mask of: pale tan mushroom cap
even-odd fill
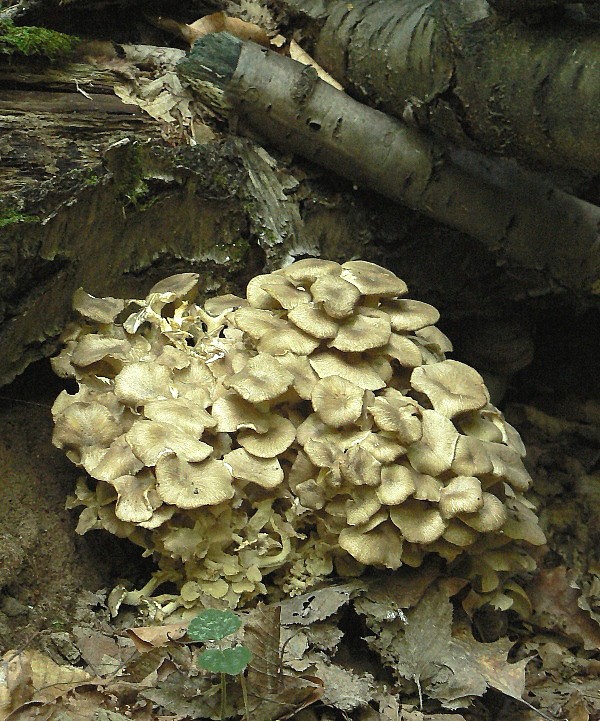
[[[363,411],[364,390],[351,382],[339,376],[332,375],[321,379],[316,383],[312,391],[311,398],[312,406],[324,423],[335,428],[347,425],[356,421]]]
[[[189,463],[174,454],[160,456],[156,465],[157,491],[161,499],[166,503],[185,509],[190,509],[219,504],[233,497],[234,493],[232,474],[223,461],[209,459],[199,463]]]

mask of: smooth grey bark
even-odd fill
[[[414,128],[358,102],[317,78],[313,70],[251,43],[245,43],[223,32],[197,40],[188,58],[178,63],[178,72],[205,101],[229,114],[235,113],[256,132],[282,148],[296,152],[348,178],[461,231],[526,268],[543,268],[556,284],[581,291],[588,291],[600,276],[600,253],[599,248],[600,208],[565,193],[538,178],[509,167],[498,167],[437,144]]]
[[[314,56],[354,97],[469,148],[519,158],[537,166],[574,169],[590,176],[600,171],[600,37],[595,27],[564,23],[558,29],[530,26],[497,13],[486,0],[357,0],[351,3],[339,0],[323,3],[313,0],[280,0],[279,5],[303,17],[305,35],[315,38]]]

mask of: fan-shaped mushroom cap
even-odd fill
[[[405,465],[395,464],[396,465],[384,466],[381,471],[381,480],[380,484],[376,489],[377,496],[382,504],[390,506],[401,504],[416,490],[415,481],[416,472],[411,468]]]
[[[293,382],[294,378],[272,355],[260,353],[249,360],[245,368],[224,382],[224,386],[232,388],[242,397],[252,403],[259,403],[272,400],[283,394]]]
[[[294,283],[303,285],[306,284],[310,285],[316,281],[319,277],[326,275],[339,275],[341,268],[339,264],[333,261],[317,258],[307,258],[295,262],[275,272],[284,275]]]
[[[150,401],[144,405],[144,415],[151,420],[167,423],[176,427],[184,433],[196,438],[200,438],[206,427],[210,428],[216,425],[216,421],[202,406],[187,399],[188,398],[179,398]]]
[[[148,471],[143,471],[138,475],[125,475],[115,479],[112,484],[118,494],[115,509],[115,514],[120,520],[134,523],[138,523],[150,520],[155,509],[163,504],[156,491],[156,482],[154,476]]]
[[[276,307],[290,310],[301,304],[306,304],[312,300],[310,293],[302,287],[297,287],[286,278],[272,274],[267,281],[262,283],[262,289],[268,293],[277,303]]]
[[[397,332],[403,333],[416,331],[427,326],[432,326],[439,321],[439,313],[436,308],[426,303],[420,301],[409,299],[396,299],[398,300],[387,301],[381,304],[381,309],[389,315],[392,329]]]
[[[451,518],[461,513],[473,513],[479,510],[484,506],[483,493],[479,479],[472,476],[459,476],[450,480],[445,487],[441,490],[439,508],[441,513],[444,518]]]
[[[470,527],[480,532],[491,532],[501,530],[507,519],[507,511],[501,500],[496,496],[487,492],[483,492],[483,505],[476,513],[465,513],[457,515],[461,520]]]
[[[381,348],[381,352],[398,361],[401,366],[408,368],[415,368],[421,365],[422,361],[422,355],[421,350],[417,344],[407,336],[403,336],[392,332],[386,345]]]
[[[338,276],[332,275],[325,275],[318,278],[311,286],[311,294],[314,302],[321,304],[326,313],[332,318],[337,319],[341,319],[346,318],[352,314],[357,303],[360,298],[360,291],[352,284]]]
[[[328,315],[323,309],[319,307],[313,302],[296,305],[288,314],[288,319],[296,326],[303,331],[318,339],[330,339],[335,337],[338,332],[339,324]]]
[[[404,504],[393,506],[390,510],[390,518],[393,524],[400,530],[403,537],[408,541],[413,543],[426,544],[432,543],[442,536],[447,525],[438,510],[418,501],[409,499]]]
[[[241,430],[237,436],[238,443],[250,453],[260,458],[274,458],[284,452],[292,443],[295,439],[296,435],[296,429],[292,423],[287,419],[273,414],[269,416],[269,426],[265,433],[260,434],[248,429]]]
[[[309,362],[320,378],[335,375],[345,379],[366,390],[377,390],[385,387],[385,382],[379,373],[373,369],[372,365],[366,360],[352,358],[348,359],[333,351],[324,351],[310,356]]]
[[[192,462],[198,462],[207,458],[212,453],[213,447],[186,434],[173,425],[149,420],[136,420],[125,436],[135,455],[148,466],[154,466],[160,457],[168,453],[176,453],[186,460]]]
[[[258,342],[257,349],[262,353],[268,353],[274,355],[282,355],[289,352],[301,355],[308,355],[314,351],[319,345],[320,341],[312,336],[305,333],[293,325],[286,323],[280,328],[274,329],[264,334]]]
[[[425,474],[417,473],[414,478],[415,486],[415,491],[413,495],[415,499],[423,501],[430,501],[438,503],[440,499],[441,490],[443,486],[442,482],[436,478]]]
[[[342,323],[335,338],[329,342],[328,346],[344,352],[360,352],[383,346],[389,342],[391,331],[389,319],[385,313],[373,308],[360,308],[356,314]]]
[[[159,281],[149,290],[148,297],[155,294],[165,294],[172,295],[168,302],[172,300],[184,298],[188,294],[196,287],[199,277],[197,273],[186,272],[170,276]]]
[[[453,424],[448,418],[434,410],[422,410],[422,435],[419,441],[412,444],[406,451],[411,464],[415,470],[435,477],[450,469],[454,457],[459,435]]]
[[[110,482],[121,476],[136,475],[144,466],[143,462],[135,456],[124,436],[120,436],[112,443],[108,449],[104,450],[101,457],[98,461],[88,472],[94,479]]]
[[[366,533],[359,527],[344,528],[339,535],[339,546],[359,562],[365,565],[381,566],[392,569],[398,569],[402,564],[402,556],[403,546],[402,542],[393,526],[388,522],[384,522]]]
[[[465,412],[480,409],[489,402],[489,395],[482,378],[475,370],[464,364],[453,360],[447,360],[437,363],[416,368],[411,375],[411,384],[413,388],[427,395],[436,411],[449,418]]]
[[[477,531],[467,526],[458,519],[451,519],[442,537],[448,542],[463,548],[472,544],[478,539],[479,535]]]
[[[130,349],[130,343],[124,340],[99,336],[95,334],[90,334],[82,337],[72,353],[72,364],[83,367],[92,364],[107,357],[114,358],[124,359]]]
[[[314,386],[311,397],[312,406],[324,423],[335,428],[350,424],[356,421],[362,413],[363,407],[364,390],[353,383],[339,376],[332,375],[321,379]]]
[[[82,288],[78,288],[73,295],[72,308],[85,318],[104,324],[112,323],[116,317],[125,307],[125,300],[113,298],[112,297],[100,298],[95,297],[87,293]]]
[[[455,454],[451,467],[453,472],[459,475],[478,476],[491,473],[493,468],[490,452],[494,452],[475,438],[461,435],[458,439],[456,446]]]
[[[275,298],[263,288],[263,283],[272,278],[271,274],[262,274],[252,278],[246,286],[246,295],[248,303],[251,308],[267,310],[274,310],[280,308]],[[281,278],[281,282],[285,283],[286,278]]]
[[[265,433],[269,427],[269,419],[268,414],[260,412],[254,404],[247,401],[238,395],[232,392],[217,398],[212,405],[211,414],[216,422],[216,432],[234,433],[239,429],[248,428],[259,433]]]
[[[170,385],[171,378],[169,370],[165,367],[149,362],[135,362],[127,365],[121,370],[115,378],[115,394],[124,404],[135,408],[149,401],[161,398],[171,398]]]
[[[160,457],[156,465],[157,491],[164,502],[185,509],[190,509],[210,505],[215,505],[232,498],[234,494],[231,473],[223,462],[215,459],[209,459],[199,463],[189,463],[174,454],[168,454]]]
[[[351,498],[345,503],[346,516],[348,524],[352,526],[362,525],[368,522],[381,507],[381,503],[374,489],[368,486],[362,486],[354,490]]]
[[[445,353],[453,351],[453,346],[451,342],[445,334],[435,326],[427,326],[416,331],[415,336],[422,344],[425,348],[429,348],[433,352],[436,363],[440,358],[444,358]]]
[[[359,445],[354,445],[344,455],[340,463],[340,469],[342,476],[347,482],[357,486],[363,485],[372,486],[377,486],[380,482],[382,464],[370,453]]]
[[[402,446],[390,435],[384,433],[374,432],[369,432],[361,442],[361,447],[375,457],[380,463],[384,464],[391,463],[406,452],[406,448]]]
[[[408,289],[405,283],[390,271],[370,262],[360,261],[348,261],[342,265],[341,277],[357,287],[361,294],[366,295],[374,295],[386,297],[393,297],[405,294]]]
[[[407,446],[419,440],[422,435],[422,424],[419,415],[419,407],[416,401],[405,396],[395,389],[386,389],[382,395],[375,398],[367,407],[368,411],[372,416],[376,424],[381,430],[396,434],[399,441]]]
[[[223,459],[224,463],[230,467],[233,477],[239,479],[249,481],[268,489],[274,488],[282,483],[284,476],[283,471],[279,462],[276,458],[272,457],[266,458],[260,458],[252,455],[242,448],[239,448],[225,455]]]
[[[108,447],[111,443],[121,432],[121,427],[117,420],[104,405],[96,402],[74,402],[67,406],[59,413],[55,415],[55,427],[53,435],[53,444],[60,448],[77,448],[95,446],[101,446]]]
[[[303,355],[297,355],[293,353],[287,353],[277,357],[278,362],[289,372],[291,373],[294,379],[292,385],[299,397],[305,400],[310,400],[314,388],[319,378],[311,366],[308,358]]]

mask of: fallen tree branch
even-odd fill
[[[177,72],[203,100],[225,115],[235,114],[254,131],[284,149],[295,152],[356,182],[404,204],[477,239],[512,262],[528,268],[546,269],[557,285],[588,292],[600,277],[600,255],[598,244],[600,209],[557,189],[533,175],[476,163],[470,158],[449,159],[449,152],[418,130],[358,102],[319,80],[313,70],[251,43],[245,43],[226,33],[211,34],[197,41],[187,58],[178,63]]]
[[[287,10],[301,19],[305,35],[315,38],[314,58],[356,98],[402,119],[408,112],[415,124],[467,147],[524,160],[537,166],[575,169],[592,176],[600,172],[600,74],[598,70],[600,38],[595,27],[563,22],[557,30],[529,25],[496,12],[486,0],[362,0],[332,0],[326,4],[313,0],[279,0]]]

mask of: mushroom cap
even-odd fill
[[[283,394],[293,382],[294,378],[273,356],[263,353],[259,353],[248,361],[244,369],[224,381],[224,385],[233,389],[243,398],[252,403],[259,403],[272,400]]]
[[[328,346],[344,352],[360,352],[380,347],[386,345],[390,339],[391,331],[389,319],[385,313],[373,308],[360,308],[357,313],[342,323],[334,339],[329,342]]]
[[[157,491],[162,500],[166,503],[185,509],[189,509],[218,504],[230,499],[234,496],[231,473],[223,462],[215,459],[208,459],[199,463],[189,463],[181,458],[174,454],[166,454],[159,458],[156,465]]]
[[[144,466],[143,462],[137,458],[131,449],[124,436],[119,436],[116,440],[112,442],[108,449],[104,450],[96,465],[87,472],[95,479],[110,482],[121,476],[136,475]]]
[[[199,277],[197,273],[186,272],[170,276],[163,279],[156,283],[150,290],[147,297],[157,294],[163,295],[164,294],[171,296],[167,302],[177,299],[183,298],[191,292],[196,287]]]
[[[113,298],[112,297],[100,298],[95,297],[87,293],[82,288],[78,288],[73,295],[72,308],[85,318],[104,324],[112,323],[120,312],[125,308],[125,300]]]
[[[419,415],[419,405],[412,399],[408,398],[394,389],[388,389],[384,395],[376,397],[366,408],[373,418],[377,427],[386,432],[395,433],[399,442],[407,446],[419,440],[422,435],[422,424]]]
[[[353,383],[339,376],[333,375],[320,379],[314,386],[311,396],[312,406],[324,423],[335,428],[353,423],[360,417],[363,408],[364,390]]]
[[[353,526],[365,524],[378,512],[382,505],[374,489],[368,486],[362,486],[354,490],[351,498],[345,503],[346,518],[349,525]]]
[[[395,570],[402,565],[402,559],[403,545],[402,540],[392,525],[388,522],[384,522],[366,533],[358,526],[344,528],[341,532],[338,540],[340,547],[361,563],[365,565],[381,566]]]
[[[121,520],[132,523],[138,523],[150,520],[154,512],[162,503],[156,491],[156,482],[154,476],[148,471],[143,471],[138,475],[125,475],[113,480],[112,484],[118,494],[115,509],[115,516]]]
[[[402,298],[385,302],[381,304],[381,309],[389,315],[392,329],[397,332],[403,333],[416,331],[427,326],[433,326],[439,321],[440,315],[436,308],[426,303],[415,300]]]
[[[458,518],[470,527],[481,533],[495,532],[501,530],[508,517],[506,508],[500,499],[496,496],[487,492],[482,492],[483,503],[480,509],[474,513],[464,513],[458,514]]]
[[[166,454],[175,453],[179,455],[184,459],[191,462],[200,462],[207,458],[213,451],[212,446],[188,435],[172,424],[148,420],[136,420],[125,436],[127,442],[136,456],[148,466],[154,466],[160,457]]]
[[[82,337],[77,344],[72,354],[71,359],[73,364],[82,367],[88,366],[107,357],[112,358],[125,359],[130,348],[130,343],[126,341],[113,338],[99,336],[95,334],[90,334]]]
[[[324,310],[331,318],[338,319],[346,318],[352,314],[356,305],[360,298],[360,292],[356,287],[339,276],[331,275],[323,275],[315,280],[311,287],[311,294],[314,302],[321,304]]]
[[[290,352],[301,355],[308,355],[314,351],[320,344],[319,340],[288,323],[284,323],[281,328],[271,330],[263,335],[258,342],[257,349],[262,353],[268,353],[276,356],[285,354]]]
[[[444,358],[444,354],[453,350],[453,345],[447,336],[435,326],[427,326],[420,329],[415,332],[415,337],[420,340],[424,347],[429,348],[438,357],[437,360]]]
[[[410,499],[400,505],[393,506],[390,510],[390,518],[392,522],[400,531],[404,539],[412,543],[425,544],[432,543],[442,536],[447,524],[437,508],[431,507],[426,503]]]
[[[408,290],[406,284],[393,273],[390,271],[370,262],[358,260],[359,261],[348,261],[342,265],[341,277],[353,285],[357,287],[361,294],[366,295],[374,295],[386,297],[393,297],[405,294]]]
[[[215,419],[201,405],[183,397],[150,401],[144,405],[144,413],[147,418],[154,421],[167,423],[176,427],[184,433],[195,438],[200,438],[206,427],[213,428],[216,424]]]
[[[216,399],[212,405],[211,414],[216,423],[215,432],[234,433],[243,428],[248,428],[259,433],[266,433],[269,427],[269,419],[268,414],[262,412],[253,404],[239,396],[234,392],[230,392]]]
[[[440,495],[439,507],[441,515],[446,519],[454,517],[461,513],[473,513],[481,509],[484,503],[483,494],[481,483],[478,478],[471,476],[457,476],[449,481],[442,489]]]
[[[381,470],[382,464],[370,453],[360,445],[354,445],[345,453],[340,463],[340,470],[343,478],[349,483],[356,486],[375,486],[379,485],[381,477]]]
[[[422,435],[420,439],[407,448],[407,455],[413,468],[418,471],[436,477],[451,468],[459,435],[451,420],[436,411],[426,409],[421,411],[422,419]]]
[[[319,377],[323,378],[334,375],[345,379],[366,390],[377,390],[385,387],[385,382],[377,371],[373,369],[372,364],[365,360],[359,358],[347,357],[334,351],[324,351],[310,355],[309,362]]]
[[[114,391],[117,398],[124,404],[134,408],[144,404],[149,401],[161,398],[171,398],[170,384],[171,376],[168,368],[149,362],[139,362],[128,363],[115,377]]]
[[[287,353],[277,357],[278,362],[289,372],[291,373],[294,379],[292,385],[299,397],[305,400],[310,400],[312,395],[313,390],[319,378],[311,366],[308,358],[303,355],[297,355],[293,353]]]
[[[260,458],[274,458],[284,452],[292,444],[296,437],[296,428],[289,420],[278,415],[272,414],[269,417],[269,423],[268,430],[264,433],[257,433],[250,429],[244,429],[239,431],[237,437],[238,443],[249,453]]]
[[[407,466],[399,464],[384,466],[381,471],[381,481],[376,490],[377,495],[381,503],[390,506],[401,504],[416,490],[415,481],[416,472],[411,468]]]
[[[381,348],[381,352],[394,359],[402,366],[408,368],[415,368],[421,365],[422,361],[422,356],[421,349],[411,338],[392,332],[386,345]]]
[[[262,289],[268,293],[277,303],[276,307],[291,310],[300,304],[306,304],[312,300],[310,293],[301,287],[297,287],[290,281],[284,277],[271,274],[268,280],[262,283]]]
[[[55,415],[55,427],[53,435],[53,444],[60,448],[78,448],[94,446],[101,446],[108,447],[112,442],[122,431],[120,424],[110,411],[102,404],[95,402],[74,402],[67,406],[59,413]]]
[[[271,489],[281,484],[284,478],[284,474],[279,461],[275,458],[260,458],[249,453],[243,448],[239,448],[225,455],[223,460],[226,465],[230,467],[233,477],[239,479],[249,481],[267,489]]]
[[[207,299],[204,304],[204,309],[210,316],[217,317],[223,314],[248,305],[247,300],[236,295],[232,294],[225,294]]]
[[[411,384],[414,389],[423,393],[429,398],[435,410],[448,418],[452,418],[458,414],[481,409],[489,402],[489,394],[479,373],[465,364],[452,360],[445,360],[438,363],[418,367],[413,370],[411,377]]]
[[[289,278],[293,283],[303,285],[310,285],[316,281],[319,277],[326,275],[339,275],[342,267],[334,261],[317,258],[307,258],[295,262],[275,272],[277,274],[282,274]]]
[[[293,309],[289,311],[287,318],[296,326],[307,334],[319,339],[331,339],[335,337],[338,332],[339,327],[339,323],[333,319],[320,307],[313,302],[297,304]]]

